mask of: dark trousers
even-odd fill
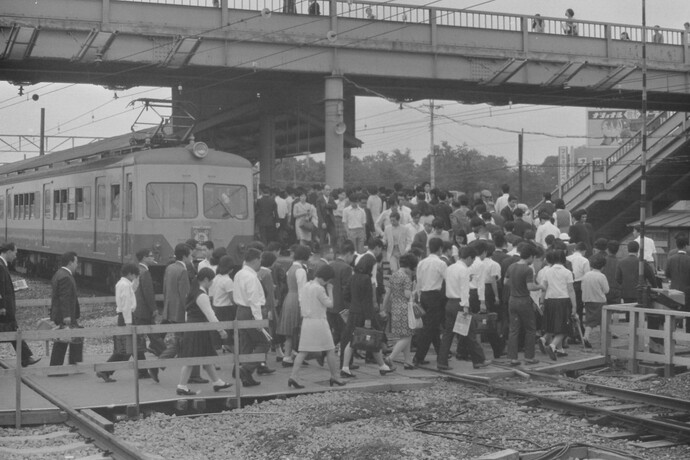
[[[495,359],[500,357],[505,346],[504,340],[499,336],[498,325],[497,328],[486,332],[486,338],[492,348]],[[485,302],[488,312],[497,314],[497,324],[501,314],[491,285],[485,285]],[[477,289],[470,289],[470,309],[471,313],[475,314],[480,312],[480,302]],[[460,352],[461,344],[458,342],[457,354],[461,356],[467,352]]]
[[[158,357],[166,348],[164,338],[161,334],[155,333],[157,334],[147,334],[149,341],[148,348]],[[153,325],[154,321],[151,319],[146,319],[134,317],[133,322],[134,325]],[[145,347],[145,338],[142,343]],[[119,317],[118,322],[119,324]]]
[[[440,327],[444,317],[445,296],[443,292],[439,290],[437,291],[422,291],[420,298],[421,307],[427,312],[422,318],[423,322],[423,327],[420,333],[417,343],[417,350],[414,357],[415,361],[421,363],[425,358],[432,343],[438,356],[440,352]]]
[[[22,340],[22,346],[21,355],[22,365],[26,365],[26,363],[28,363],[29,358],[30,358],[34,355],[26,342]],[[16,352],[17,346],[16,341],[12,341],[11,343]]]
[[[241,329],[238,331],[239,337],[239,354],[268,353],[269,346],[265,336],[257,328],[250,328],[248,329]],[[250,307],[238,305],[236,315],[237,321],[250,320],[255,320]],[[255,369],[260,366],[261,362],[253,362],[251,363],[245,363],[241,365],[242,374],[251,375]]]
[[[584,324],[583,318],[584,316],[584,304],[582,300],[582,281],[575,281],[573,284],[576,300],[576,311],[581,324]]]
[[[126,343],[131,340],[131,337],[125,336],[113,336],[114,344],[114,351],[108,359],[107,362],[127,362],[133,355],[131,351],[128,352]],[[137,354],[137,360],[145,360],[145,356],[143,347],[138,347]],[[126,326],[122,313],[118,313],[117,326]],[[104,374],[113,375],[115,371],[104,371]],[[149,373],[145,370],[141,370],[140,373],[147,374]]]
[[[178,356],[181,345],[182,335],[183,337],[184,332],[177,332],[173,334],[173,338],[162,353],[157,357],[160,359],[165,359],[174,358]],[[192,367],[190,378],[200,378],[200,366],[197,365]],[[163,324],[177,324],[174,322],[170,321],[166,320]]]
[[[267,244],[271,242],[276,241],[276,229],[275,224],[265,226],[260,226],[259,229],[260,237],[261,241]]]
[[[64,358],[69,348],[69,353],[68,364],[75,364],[83,361],[83,343],[80,339],[74,342],[54,342],[50,360],[50,366],[59,366],[64,364]],[[78,327],[76,324],[72,327]]]
[[[229,306],[213,307],[213,310],[217,318],[220,322],[229,321],[235,321],[237,307],[234,304]],[[211,331],[213,344],[215,349],[220,349],[223,345],[232,347],[234,342],[234,329],[230,329],[226,331],[228,335],[227,340],[222,340],[216,331]]]
[[[341,315],[338,313],[327,311],[327,319],[332,333],[334,344],[339,344],[341,341],[341,337],[346,325]],[[344,349],[341,347],[341,354]]]
[[[483,349],[476,339],[476,321],[472,319],[467,336],[452,333],[457,316],[463,310],[458,299],[448,299],[445,308],[445,326],[437,359],[437,364],[442,365],[448,365],[448,358],[454,334],[458,337],[458,349],[465,353],[468,353],[474,365],[485,361],[485,357]]]
[[[508,348],[508,358],[516,360],[518,355],[518,338],[521,330],[524,330],[524,355],[526,359],[533,359],[535,355],[536,323],[534,308],[530,297],[515,297],[511,296],[509,303],[509,312],[510,322]]]

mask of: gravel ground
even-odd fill
[[[63,459],[71,458],[76,459],[99,454],[101,451],[68,427],[64,425],[44,425],[46,426],[25,428],[19,430],[12,428],[0,428],[0,457],[4,460],[23,460],[30,459],[34,460]],[[48,450],[62,447],[66,448],[71,444],[86,443],[87,445],[68,450],[51,452]],[[26,450],[29,449],[37,449],[31,453],[23,455],[12,452],[16,450]],[[43,438],[44,435],[49,435],[54,433],[60,436]],[[26,439],[27,436],[35,437],[38,439]],[[48,452],[40,452],[44,449]]]
[[[438,379],[429,389],[392,393],[331,392],[263,402],[234,411],[199,417],[178,417],[156,414],[143,420],[123,422],[116,426],[116,434],[147,452],[155,453],[165,459],[316,459],[320,460],[371,459],[468,459],[504,448],[514,448],[523,452],[566,442],[581,442],[629,452],[632,459],[635,455],[652,460],[690,458],[690,450],[687,446],[643,451],[630,446],[624,441],[609,441],[595,435],[617,431],[613,428],[590,425],[586,420],[539,409],[523,407],[514,402],[488,398],[473,388]],[[417,429],[431,430],[446,437],[421,432]]]

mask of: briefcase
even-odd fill
[[[482,333],[493,332],[497,330],[497,313],[492,312],[490,313],[481,313],[473,315],[476,322],[476,333]]]
[[[368,328],[358,327],[354,331],[351,347],[356,350],[359,350],[371,352],[377,352],[381,350],[384,337],[384,332]]]

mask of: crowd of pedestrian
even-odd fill
[[[648,286],[658,285],[656,249],[650,237],[640,241],[639,227],[633,229],[633,239],[627,243],[627,256],[619,257],[620,242],[596,237],[585,210],[569,213],[561,199],[553,202],[549,193],[535,210],[528,210],[505,184],[495,200],[488,189],[470,196],[433,189],[425,183],[410,191],[402,187],[341,190],[318,186],[277,191],[264,186],[256,204],[257,240],[248,245],[240,269],[223,248],[191,239],[174,247],[174,261],[165,267],[162,308],[156,305],[149,267],[155,263],[152,250],[144,248],[136,252],[136,262],[123,264],[115,293],[118,326],[245,320],[269,320],[269,327],[232,330],[192,331],[163,335],[141,335],[135,348],[128,336],[116,336],[110,361],[128,361],[136,348],[138,359],[144,360],[146,351],[156,356],[161,365],[140,372],[140,378],[158,379],[166,358],[190,358],[180,372],[176,393],[182,396],[198,393],[187,385],[210,383],[215,392],[232,386],[220,378],[214,365],[202,365],[209,379],[202,378],[193,359],[228,352],[263,355],[265,359],[235,368],[244,387],[259,385],[262,377],[276,372],[266,364],[269,351],[274,350],[280,366],[293,368],[287,386],[298,389],[304,386],[299,376],[301,367],[311,360],[328,365],[331,387],[356,377],[356,358],[376,364],[382,377],[396,370],[396,359],[406,371],[426,362],[429,348],[435,348],[437,369],[449,370],[451,357],[469,360],[478,369],[505,355],[516,366],[520,350],[526,363],[536,363],[535,347],[552,361],[567,354],[566,348],[581,337],[583,347],[592,348],[592,331],[601,325],[602,305],[637,302],[640,243],[644,243],[644,272]],[[59,328],[78,328],[79,308],[74,277],[78,264],[77,254],[66,252],[52,280],[51,318]],[[687,291],[690,284],[690,258],[687,254],[688,237],[681,234],[665,268],[672,289]],[[6,266],[17,256],[14,243],[0,246],[0,286],[3,301],[0,320],[17,328]],[[62,366],[68,349],[70,365],[82,361],[81,340],[55,341],[49,364]],[[479,318],[488,318],[490,326],[482,331],[494,354],[488,360],[479,340]],[[37,362],[24,343],[23,365]],[[115,382],[112,371],[96,373],[104,382]],[[239,334],[240,350],[234,350],[233,334]],[[363,335],[379,339],[363,345]]]

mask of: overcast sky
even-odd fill
[[[97,86],[42,83],[24,88],[24,97],[18,97],[18,87],[0,81],[0,134],[39,134],[40,107],[46,108],[46,131],[49,135],[94,136],[108,137],[128,132],[139,111],[126,106],[133,99],[140,97],[169,98],[169,89],[138,87],[116,93]],[[453,119],[517,130],[521,129],[555,135],[584,136],[586,112],[583,108],[514,105],[510,107],[490,107],[484,104],[463,105],[453,101],[435,101],[442,107],[436,112],[443,117],[436,120],[435,144],[446,141],[453,145],[465,143],[483,153],[505,156],[511,164],[517,162],[517,135],[491,129],[460,126]],[[374,98],[358,98],[356,134],[364,143],[363,148],[352,151],[359,156],[385,151],[410,149],[414,158],[419,161],[429,152],[430,139],[428,109],[416,110],[409,108],[400,109],[397,104]],[[495,0],[491,1],[443,0],[405,0],[397,3],[457,8],[473,7],[474,10],[521,14],[539,13],[543,16],[562,17],[566,8],[574,8],[577,19],[628,24],[641,24],[641,0]],[[647,0],[647,24],[682,30],[682,24],[690,19],[690,0]],[[525,159],[527,163],[541,163],[546,156],[556,154],[559,145],[583,145],[584,139],[566,139],[537,135],[525,135]],[[21,159],[17,154],[0,153],[0,163]],[[16,138],[2,137],[16,147]],[[29,98],[34,94],[41,96],[37,103]],[[429,101],[420,101],[411,105],[420,107]],[[9,146],[2,144],[0,151],[8,151]]]

